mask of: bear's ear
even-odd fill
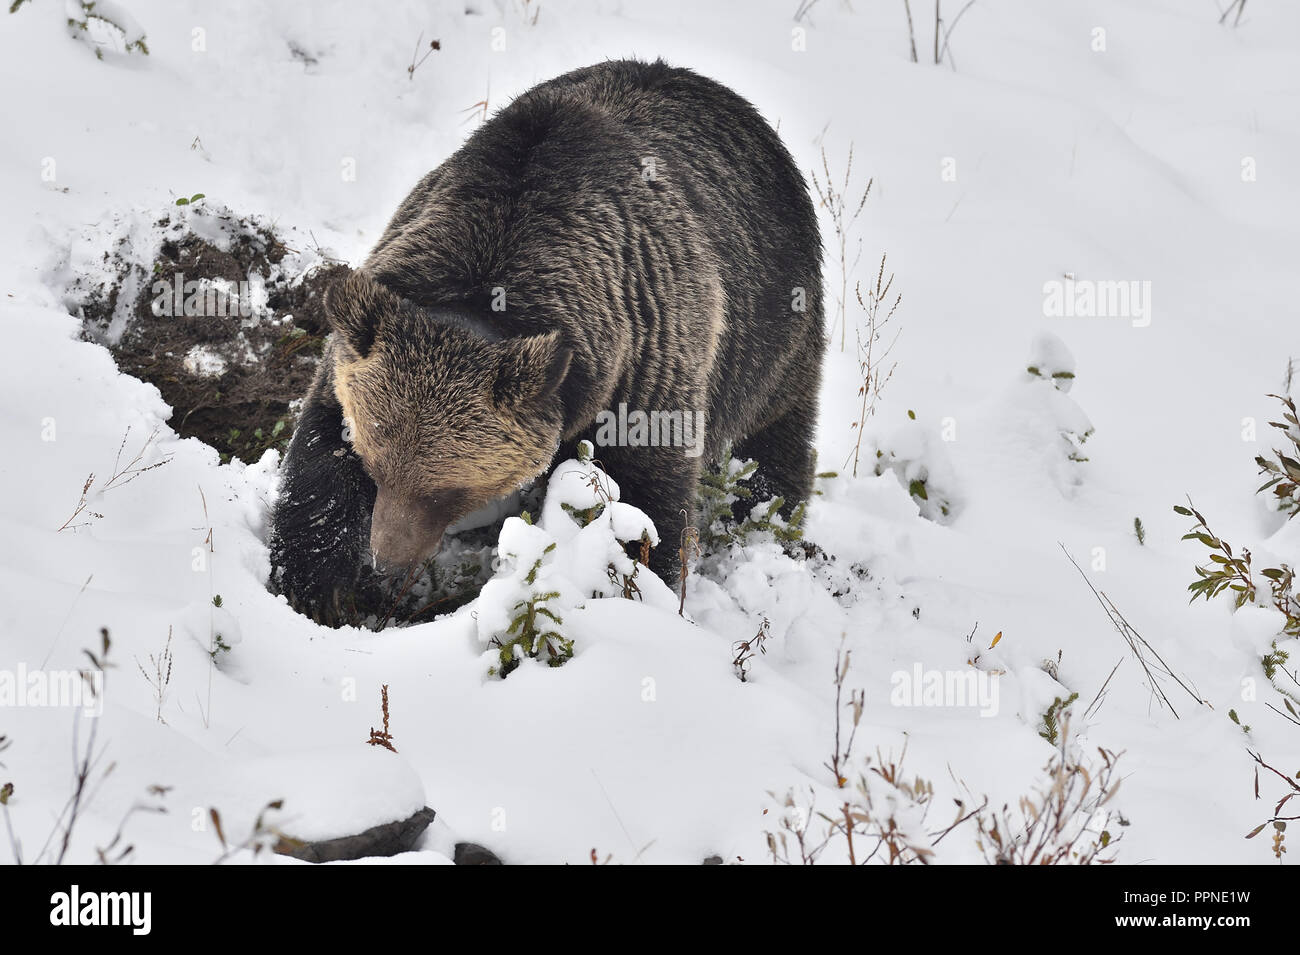
[[[571,350],[563,345],[559,331],[553,331],[540,335],[506,340],[500,344],[496,376],[493,388],[493,398],[501,406],[514,407],[543,402],[555,394],[567,375],[572,355]]]
[[[331,330],[361,359],[368,355],[377,336],[384,311],[400,306],[400,298],[362,271],[349,271],[345,277],[334,281],[326,290],[324,300],[324,311]]]

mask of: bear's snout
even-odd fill
[[[422,502],[405,500],[380,488],[377,494],[371,524],[370,544],[372,563],[377,572],[386,575],[404,575],[437,552],[448,522],[437,517],[433,508]]]

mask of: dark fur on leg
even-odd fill
[[[359,458],[344,438],[344,424],[340,407],[334,399],[327,372],[314,385],[302,413],[282,467],[282,482],[272,521],[271,549],[273,582],[297,610],[324,624],[338,626],[341,618],[340,597],[354,586],[366,552],[370,520],[376,491]]]
[[[741,460],[752,459],[758,462],[758,467],[748,486],[754,495],[743,503],[744,515],[737,515],[741,520],[755,504],[778,497],[784,498],[779,514],[787,518],[800,503],[808,500],[812,492],[815,467],[815,455],[810,441],[816,418],[816,406],[809,403],[801,403],[738,445],[732,455]]]

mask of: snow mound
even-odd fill
[[[377,746],[359,744],[267,756],[247,761],[239,767],[246,793],[266,794],[266,802],[259,805],[246,804],[241,810],[223,812],[227,838],[238,838],[255,827],[257,814],[271,802],[282,802],[281,808],[265,811],[261,824],[301,841],[314,842],[357,834],[375,826],[408,818],[426,805],[424,787],[417,772],[400,755]]]

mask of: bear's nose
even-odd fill
[[[397,536],[380,533],[371,533],[371,562],[376,572],[384,576],[404,576],[424,561],[436,553],[440,544],[441,534],[427,536],[406,533]]]
[[[404,575],[436,552],[440,544],[445,525],[435,519],[428,509],[400,499],[381,488],[378,493],[372,517],[370,541],[371,562],[376,571],[385,576]]]

